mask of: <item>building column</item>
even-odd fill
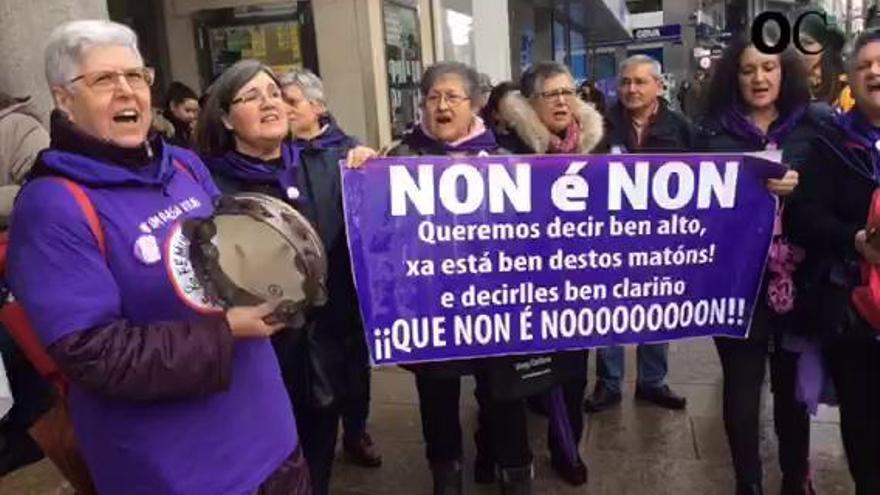
[[[381,0],[339,0],[331,2],[312,2],[314,16],[319,66],[330,110],[347,133],[357,136],[367,144],[376,147],[384,145],[391,141],[387,74],[385,64]]]
[[[49,113],[53,106],[50,93],[45,79],[44,60],[45,44],[52,29],[65,22],[80,19],[108,19],[107,4],[105,0],[0,0],[0,45],[3,55],[0,59],[0,90],[13,96],[31,96],[42,119],[47,125]]]

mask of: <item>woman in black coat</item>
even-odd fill
[[[813,140],[813,146],[801,169],[801,182],[785,212],[785,231],[792,239],[807,250],[807,258],[798,271],[799,296],[796,311],[798,328],[820,339],[827,369],[834,384],[840,409],[842,437],[857,495],[880,493],[880,341],[878,337],[880,325],[867,323],[866,317],[876,315],[877,301],[867,301],[874,311],[853,305],[853,290],[863,284],[861,271],[876,270],[880,260],[880,250],[869,235],[868,213],[880,180],[880,90],[880,33],[868,31],[856,39],[849,61],[849,77],[857,104],[855,109],[824,122]]]
[[[522,397],[509,397],[495,379],[515,373],[517,361],[530,360],[529,356],[503,357],[422,363],[407,367],[415,373],[426,453],[432,473],[434,495],[461,495],[464,490],[462,462],[462,433],[459,415],[461,376],[474,374],[480,408],[476,435],[477,451],[474,474],[478,482],[491,482],[497,467],[502,495],[527,495],[531,493],[531,482],[534,471],[528,441],[525,407]],[[472,68],[458,62],[440,62],[428,68],[421,79],[422,119],[405,136],[386,151],[387,156],[478,156],[507,153],[498,144],[493,133],[477,115],[476,103],[480,94],[478,75]]]
[[[795,399],[798,353],[786,350],[784,335],[788,329],[793,295],[783,290],[790,285],[792,273],[784,269],[798,248],[788,245],[782,236],[777,235],[747,340],[717,336],[715,341],[723,370],[723,411],[725,427],[736,473],[737,494],[762,494],[762,469],[760,457],[760,398],[769,354],[774,404],[774,421],[779,442],[780,466],[783,472],[783,495],[813,494],[809,473],[809,415],[805,406]],[[699,149],[711,152],[747,152],[767,150],[781,151],[782,162],[795,169],[802,161],[815,130],[808,106],[810,96],[802,68],[796,54],[769,55],[761,53],[742,36],[731,43],[720,60],[710,86],[707,115],[698,125],[697,144]],[[768,184],[768,190],[782,197],[790,193],[797,183],[797,172],[790,170],[782,180]]]
[[[292,105],[283,84],[268,67],[255,60],[243,60],[230,67],[215,83],[198,123],[198,148],[222,193],[258,192],[286,201],[303,213],[316,227],[327,254],[328,263],[327,288],[329,293],[327,304],[308,313],[309,323],[303,333],[287,329],[275,335],[272,342],[290,398],[297,413],[297,424],[311,476],[313,495],[328,494],[340,418],[346,426],[345,446],[348,453],[368,442],[374,466],[382,462],[373,450],[365,429],[369,396],[369,362],[351,274],[342,213],[339,161],[345,159],[349,166],[357,166],[376,152],[359,146],[353,138],[343,133],[326,112],[312,112],[310,119],[303,119],[305,101]],[[353,402],[360,409],[354,430],[343,418]],[[291,125],[296,112],[298,126]]]
[[[518,92],[512,83],[502,84],[494,88],[484,114],[499,140],[512,154],[585,154],[593,152],[602,139],[604,130],[603,116],[593,105],[578,98],[573,78],[566,66],[553,62],[540,62],[523,73]],[[560,477],[573,486],[585,485],[588,480],[588,468],[578,451],[584,428],[582,404],[587,383],[587,351],[571,351],[552,354],[552,364],[556,387],[548,393],[531,399],[531,404],[545,411],[548,417],[548,444],[551,456],[551,465]]]

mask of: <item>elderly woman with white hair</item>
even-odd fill
[[[377,465],[382,461],[375,453],[364,430],[368,405],[369,370],[364,335],[351,273],[342,212],[339,161],[348,159],[353,167],[376,153],[341,131],[326,113],[319,80],[311,73],[299,72],[285,76],[286,87],[270,68],[255,60],[242,60],[226,70],[214,84],[198,123],[197,140],[198,148],[223,193],[260,192],[288,202],[314,223],[327,252],[328,266],[327,286],[329,293],[327,305],[310,312],[305,332],[284,331],[273,337],[273,344],[296,415],[306,460],[309,465],[313,494],[322,495],[328,493],[340,413],[352,398],[362,410],[355,433],[361,455],[366,451],[373,457],[359,459]]]
[[[110,21],[76,21],[59,26],[49,37],[45,59],[46,73],[56,107],[51,119],[51,147],[40,154],[33,172],[17,200],[11,224],[8,269],[10,286],[29,316],[40,340],[70,381],[69,403],[76,436],[99,493],[156,494],[309,493],[309,477],[298,442],[294,417],[268,337],[281,328],[264,322],[272,307],[235,307],[224,312],[209,306],[172,268],[188,262],[170,249],[183,218],[211,215],[213,199],[219,194],[202,162],[193,154],[170,145],[150,133],[152,69],[145,67],[133,30]]]
[[[351,163],[358,164],[376,154],[372,149],[358,145],[357,140],[342,130],[328,109],[322,81],[311,71],[300,69],[281,75],[280,81],[287,106],[294,146],[298,151],[300,165],[307,176],[314,216],[327,252],[329,261],[328,287],[330,295],[329,304],[316,316],[320,326],[326,328],[320,335],[334,340],[336,366],[332,367],[331,375],[343,428],[343,447],[350,459],[361,466],[376,467],[381,465],[381,458],[366,430],[370,396],[370,375],[369,358],[351,268],[342,204],[339,161],[351,157]]]

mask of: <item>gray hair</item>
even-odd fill
[[[651,73],[654,78],[659,81],[662,80],[662,68],[660,63],[655,59],[647,55],[641,54],[636,54],[625,59],[620,65],[618,73],[622,74],[629,68],[633,66],[648,65],[651,67]]]
[[[466,94],[473,101],[480,97],[481,93],[479,76],[476,70],[465,64],[459,62],[445,61],[434,63],[426,69],[421,79],[420,86],[421,97],[425,98],[438,80],[447,75],[457,75],[464,81]]]
[[[79,20],[63,24],[54,29],[50,35],[44,54],[46,80],[50,87],[65,86],[71,79],[76,78],[79,65],[84,55],[94,47],[103,46],[123,46],[131,49],[138,59],[143,60],[138,48],[138,41],[137,36],[133,30],[127,26],[115,22],[104,20]]]
[[[550,78],[561,75],[566,75],[573,80],[572,74],[566,66],[560,63],[553,61],[540,62],[529,68],[522,74],[520,81],[520,90],[523,95],[528,98],[533,96],[541,92],[543,87],[544,81]]]
[[[326,101],[323,84],[320,78],[310,70],[301,68],[296,68],[280,76],[279,81],[282,90],[290,86],[296,86],[301,89],[304,95],[309,101],[323,105],[326,105]]]
[[[867,30],[859,35],[851,44],[848,48],[845,58],[846,69],[848,74],[853,74],[857,68],[859,52],[868,45],[876,42],[880,42],[880,31],[876,30]]]

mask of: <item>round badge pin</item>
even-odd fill
[[[878,141],[875,141],[874,146],[876,150],[880,151],[880,140],[876,140]]]
[[[287,197],[291,200],[295,200],[299,198],[300,196],[300,192],[298,188],[291,186],[286,189],[286,193]]]
[[[151,265],[155,264],[161,260],[161,252],[156,237],[152,235],[142,235],[135,241],[134,248],[134,255],[140,262],[146,265]]]

